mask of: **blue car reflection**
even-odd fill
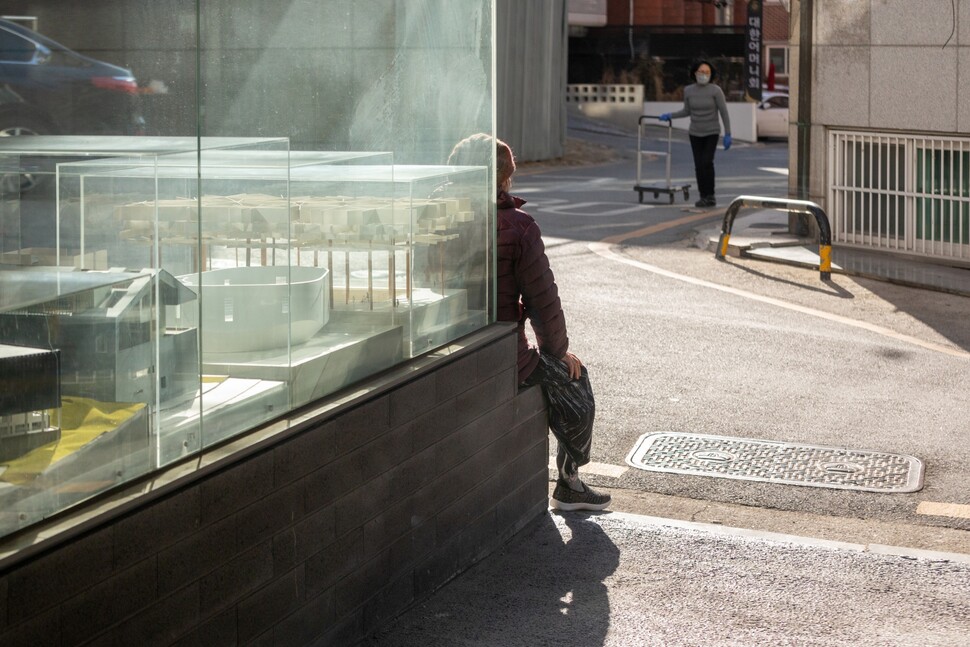
[[[88,135],[129,135],[144,134],[145,122],[140,113],[140,101],[138,83],[130,70],[81,55],[46,37],[15,22],[0,19],[0,136],[11,136],[37,134]]]

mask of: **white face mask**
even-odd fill
[[[703,85],[707,84],[710,80],[710,74],[703,74],[697,73],[695,77],[698,84]]]

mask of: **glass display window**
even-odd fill
[[[489,213],[486,168],[422,165],[358,165],[354,166],[310,166],[292,169],[291,184],[294,202],[300,203],[302,224],[317,233],[316,244],[326,248],[331,273],[334,311],[361,320],[388,320],[402,327],[405,355],[411,357],[442,345],[486,322],[489,228],[494,224]]]
[[[31,4],[32,24],[14,30],[57,52],[56,61],[33,56],[27,76],[0,69],[0,171],[0,427],[0,537],[122,484],[352,387],[366,395],[366,380],[483,327],[493,319],[494,192],[486,167],[446,166],[451,147],[473,133],[495,133],[493,0],[407,0],[245,3],[216,0],[204,4],[159,1],[117,11],[117,3],[93,0],[67,15],[64,3],[41,1]]]
[[[6,382],[12,374],[17,377],[15,388],[5,396],[0,413],[0,527],[2,534],[35,522],[102,489],[141,476],[157,464],[157,435],[151,431],[158,423],[160,404],[185,398],[198,389],[197,331],[156,325],[155,316],[164,312],[164,306],[196,299],[167,272],[79,272],[54,267],[0,271],[0,372]],[[168,361],[155,361],[162,354]]]
[[[83,221],[80,238],[107,251],[108,265],[136,264],[141,259],[159,264],[200,297],[197,305],[174,308],[169,319],[180,327],[200,329],[202,374],[211,380],[226,377],[280,381],[289,385],[291,407],[314,400],[415,355],[436,348],[486,323],[487,255],[489,218],[485,168],[388,164],[390,154],[259,151],[259,155],[235,148],[205,150],[198,159],[180,154],[141,159],[116,158],[59,165],[58,181],[73,204],[61,205],[58,212]],[[202,444],[223,438],[225,433],[208,425]],[[250,410],[247,419],[258,422],[261,413]],[[202,416],[206,418],[206,399],[202,397]]]

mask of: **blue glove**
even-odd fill
[[[725,150],[731,149],[730,148],[732,144],[732,138],[730,134],[725,134],[723,138],[724,151]]]
[[[670,122],[671,120],[671,113],[664,113],[660,115],[659,115],[658,119],[661,121],[665,121]]]

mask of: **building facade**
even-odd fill
[[[591,22],[574,23],[570,33],[570,84],[642,84],[647,101],[676,100],[686,80],[691,62],[700,56],[715,61],[721,72],[721,84],[729,99],[740,100],[744,94],[744,64],[746,53],[747,0],[606,0],[599,5],[605,12],[602,24],[594,27]],[[788,8],[781,0],[763,2],[762,56],[765,82],[770,61],[775,62],[777,82],[784,83],[787,64]],[[587,7],[578,15],[589,15],[592,11]]]
[[[788,88],[791,71],[790,67],[789,44],[790,14],[788,0],[767,0],[763,3],[764,49],[763,58],[765,62],[766,76],[766,86],[772,73],[774,74],[774,83],[781,87]]]
[[[900,0],[853,2],[837,0],[792,1],[792,45],[807,44],[796,48],[792,70],[800,74],[792,102],[792,190],[824,205],[832,222],[834,243],[962,265],[970,262],[970,93],[960,79],[970,73],[970,1],[930,0],[918,5]]]
[[[469,167],[449,164],[451,147],[473,133],[506,136],[498,119],[498,3],[437,0],[128,3],[9,0],[0,3],[0,145],[0,505],[0,644],[353,644],[496,548],[547,508],[548,433],[542,397],[534,390],[517,391],[515,326],[495,322],[493,159]],[[565,33],[564,3],[547,3],[509,28],[555,23],[542,50],[556,50]],[[563,96],[557,67],[539,59],[545,73],[528,77],[535,93]],[[547,129],[560,146],[564,125],[550,117],[531,134]]]

